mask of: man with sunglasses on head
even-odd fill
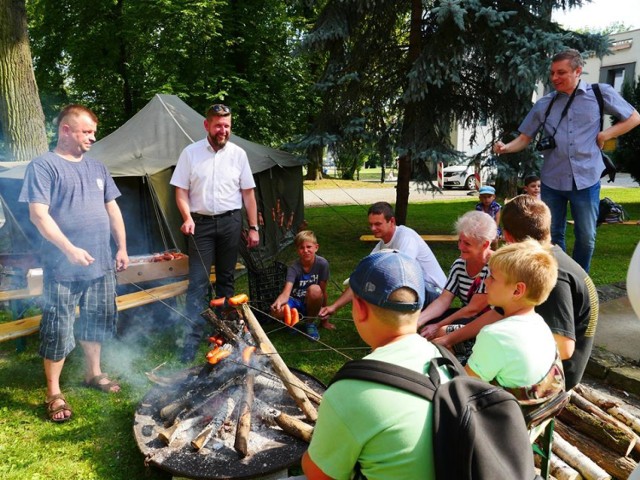
[[[176,202],[183,219],[181,230],[189,239],[189,282],[186,307],[189,320],[181,360],[185,363],[191,362],[194,358],[204,333],[204,322],[199,313],[207,306],[206,300],[210,285],[209,276],[211,265],[215,265],[216,279],[215,289],[216,297],[230,297],[234,295],[234,273],[242,231],[241,208],[245,206],[249,228],[247,242],[249,248],[257,247],[259,238],[255,184],[246,153],[243,149],[229,141],[231,130],[231,109],[225,105],[215,104],[208,109],[204,125],[207,137],[188,146],[182,151],[170,182],[175,188]]]
[[[550,79],[556,91],[543,97],[537,102],[519,127],[520,135],[508,144],[498,141],[494,146],[494,152],[500,154],[519,152],[528,146],[540,130],[541,136],[535,148],[543,154],[544,161],[541,173],[541,198],[549,206],[552,216],[551,234],[553,243],[566,250],[565,239],[567,204],[571,206],[571,213],[575,223],[575,243],[572,257],[588,274],[595,244],[596,226],[599,209],[600,179],[605,168],[601,150],[606,142],[628,132],[640,123],[640,114],[608,84],[598,84],[601,92],[603,114],[613,115],[621,121],[601,131],[600,103],[592,85],[580,80],[584,63],[579,52],[571,48],[555,55],[551,60]]]

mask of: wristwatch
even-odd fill
[[[253,230],[257,232],[259,231],[259,229],[258,225],[250,225],[249,228],[251,230]]]

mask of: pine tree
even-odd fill
[[[455,155],[450,139],[451,128],[458,123],[472,127],[489,118],[493,119],[496,137],[514,132],[531,105],[531,98],[536,82],[546,77],[551,56],[560,50],[569,47],[605,53],[604,36],[566,32],[550,20],[551,9],[558,5],[565,7],[580,5],[582,1],[502,1],[478,0],[459,2],[440,0],[330,0],[323,9],[314,30],[306,37],[306,46],[327,57],[326,67],[319,84],[325,104],[310,135],[319,138],[331,137],[338,143],[375,142],[392,134],[392,141],[385,140],[387,145],[394,146],[399,160],[396,212],[399,223],[405,222],[410,178],[428,181],[435,161]],[[501,171],[513,178],[523,162],[532,162],[534,157],[525,154],[504,157],[510,163],[501,165]]]

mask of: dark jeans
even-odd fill
[[[238,210],[230,214],[216,218],[194,215],[195,227],[194,235],[189,238],[189,282],[186,301],[187,314],[191,323],[184,343],[194,345],[199,343],[203,335],[205,321],[199,314],[207,307],[208,295],[210,287],[209,274],[212,265],[215,265],[216,282],[215,287],[216,297],[230,297],[234,295],[234,274],[241,234],[242,221],[240,211]]]
[[[574,222],[575,243],[572,258],[589,274],[591,259],[595,246],[597,220],[599,212],[599,206],[600,182],[590,187],[579,191],[574,184],[572,191],[565,191],[555,190],[542,183],[541,190],[541,198],[548,206],[551,212],[551,241],[566,251],[565,237],[567,213],[567,204],[569,204]]]

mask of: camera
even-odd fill
[[[554,138],[555,137],[549,136],[548,137],[544,137],[540,139],[537,143],[535,147],[537,151],[542,151],[552,149],[556,147],[556,142]]]

